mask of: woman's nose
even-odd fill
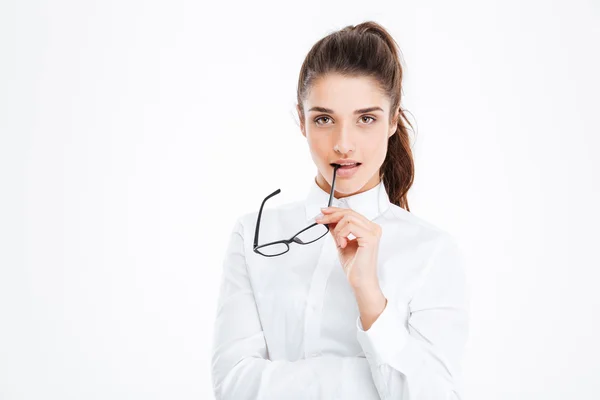
[[[342,132],[336,138],[334,147],[334,151],[344,154],[349,153],[354,151],[354,145],[351,140],[349,132]]]

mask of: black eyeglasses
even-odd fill
[[[303,245],[312,243],[322,238],[329,232],[329,228],[328,224],[320,224],[316,222],[301,230],[290,238],[264,244],[258,245],[259,229],[262,211],[265,203],[268,199],[280,193],[281,189],[277,189],[263,200],[259,210],[258,214],[254,239],[253,249],[255,253],[268,257],[278,256],[289,251],[289,243],[297,243]],[[328,208],[332,203],[335,185],[336,173],[340,165],[334,165],[334,168],[330,194],[328,204]]]

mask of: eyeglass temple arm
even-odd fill
[[[265,198],[262,202],[258,213],[257,221],[255,230],[254,241],[254,247],[255,249],[258,245],[258,239],[260,222],[263,208],[266,201],[270,198],[280,193],[281,191],[279,188]]]
[[[253,245],[255,249],[258,246],[259,230],[262,212],[265,202],[270,198],[280,193],[281,191],[279,188],[266,197],[262,202],[258,213]],[[333,175],[330,195],[328,203],[328,206],[331,206],[333,198],[334,189],[335,187],[336,173],[340,166],[341,165],[335,165]]]

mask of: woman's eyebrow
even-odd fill
[[[366,113],[374,111],[382,111],[383,113],[383,109],[380,107],[374,106],[376,107],[371,107],[360,109],[354,111],[354,114],[359,114]],[[331,109],[326,108],[324,107],[316,106],[311,108],[307,111],[315,111],[334,114],[335,112]]]

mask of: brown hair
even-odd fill
[[[303,102],[313,82],[320,77],[328,73],[337,73],[347,76],[366,76],[374,78],[383,92],[390,98],[391,106],[389,118],[391,122],[397,110],[399,113],[396,132],[388,139],[388,150],[380,172],[380,177],[383,181],[391,202],[409,212],[407,193],[414,180],[414,164],[407,126],[413,127],[407,119],[401,106],[402,82],[403,69],[399,58],[400,51],[396,42],[384,27],[374,21],[367,21],[355,26],[349,25],[326,36],[313,45],[302,64],[298,82],[297,99],[301,122],[305,120]]]

